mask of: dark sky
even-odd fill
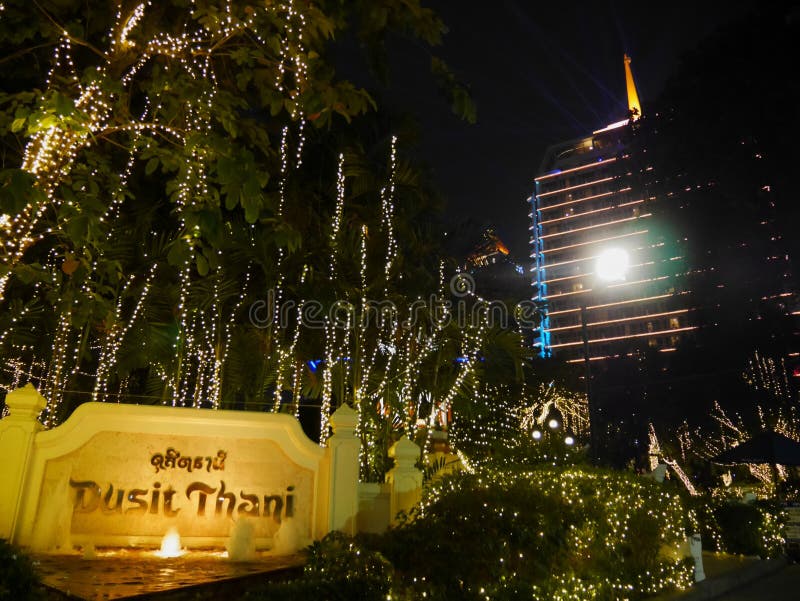
[[[433,169],[435,180],[448,202],[447,216],[450,223],[471,219],[479,224],[492,224],[518,257],[527,257],[528,218],[526,202],[546,146],[588,133],[625,116],[624,52],[630,54],[644,114],[649,100],[656,98],[682,55],[717,28],[747,12],[752,2],[709,3],[596,1],[592,2],[537,2],[517,0],[478,3],[467,0],[432,0],[422,3],[435,9],[450,29],[441,48],[436,49],[461,80],[468,83],[478,108],[478,124],[469,125],[454,116],[423,75],[428,69],[428,57],[422,50],[417,57],[413,50],[393,59],[395,87],[392,100],[400,108],[417,112],[422,125],[418,153]]]

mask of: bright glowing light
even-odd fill
[[[593,134],[597,134],[619,128],[628,124],[630,120],[626,119],[612,123],[601,129],[593,131]]]
[[[673,295],[669,294],[663,294],[654,296],[637,298],[596,305],[588,306],[587,310],[602,308],[639,302],[651,301],[669,297]],[[566,310],[549,312],[550,316],[558,314],[558,315],[563,314],[580,311],[579,307]]]
[[[628,253],[624,250],[619,248],[611,248],[601,252],[596,261],[596,274],[601,280],[608,281],[615,281],[624,280],[629,266],[630,260]]]
[[[642,110],[630,65],[631,63],[631,59],[626,53],[624,56],[624,64],[626,79],[626,84],[628,104],[631,115],[631,120],[638,120],[642,115]]]
[[[614,180],[614,177],[606,177],[600,179],[579,184],[563,188],[556,190],[544,192],[538,195],[539,198],[541,198],[562,192],[586,187]]]
[[[600,160],[596,162],[569,169],[563,170],[559,170],[556,172],[542,175],[534,179],[538,182],[557,176],[585,169],[592,167],[596,167],[602,164],[607,164],[618,160],[614,157],[615,158],[604,159],[606,160]]]
[[[587,343],[592,344],[601,343],[624,339],[633,338],[651,337],[668,334],[673,335],[680,332],[691,331],[697,329],[699,326],[689,326],[687,327],[677,328],[634,334],[594,339],[590,339]],[[576,346],[584,343],[581,341],[577,341],[555,345],[551,345],[550,348]],[[593,356],[590,360],[596,360]],[[580,359],[577,361],[584,361],[584,359]]]
[[[604,227],[621,223],[633,221],[646,218],[653,215],[650,213],[645,213],[630,217],[594,224],[587,226],[556,232],[550,234],[539,236],[540,239],[544,239],[573,234],[577,232]]]
[[[611,236],[597,240],[590,240],[547,250],[540,253],[550,256],[554,253],[569,249],[611,241],[649,233],[649,230],[645,229],[613,236]],[[555,264],[551,264],[552,267]]]
[[[566,445],[570,446],[574,445],[575,441],[573,437],[571,436],[567,436],[564,441]]]
[[[182,556],[185,552],[181,547],[181,541],[180,536],[176,528],[170,528],[163,538],[160,550],[156,552],[156,556],[163,558],[173,558]]]
[[[587,327],[591,327],[616,323],[620,323],[638,320],[650,319],[667,316],[688,313],[689,309],[678,309],[680,310],[647,314],[624,318],[587,323]],[[582,324],[579,324],[544,330],[551,332],[568,330],[581,328]]]
[[[534,430],[532,433],[532,436],[534,440],[540,440],[542,437],[542,432],[538,430]]]
[[[550,419],[548,423],[548,427],[552,429],[557,429],[560,425],[559,421],[555,419]]]

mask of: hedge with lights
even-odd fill
[[[315,542],[308,550],[308,559],[301,579],[285,582],[272,582],[259,589],[249,591],[245,599],[262,599],[272,601],[293,601],[297,599],[323,599],[333,601],[348,601],[356,599],[365,601],[390,599],[397,586],[393,568],[386,558],[376,551],[367,548],[355,539],[338,532],[332,532],[321,541]]]
[[[692,581],[692,563],[675,552],[692,525],[680,497],[653,482],[630,475],[587,468],[539,468],[515,472],[482,469],[473,474],[462,474],[437,480],[428,491],[424,502],[402,525],[382,535],[362,535],[352,540],[336,532],[311,548],[303,580],[270,586],[257,594],[256,598],[277,599],[308,593],[330,598],[391,599],[482,599],[587,600],[640,599],[668,589],[688,587]]]
[[[704,548],[708,550],[768,558],[779,556],[784,553],[784,530],[786,517],[777,504],[770,501],[762,501],[751,503],[744,503],[736,499],[722,499],[704,496],[696,504],[696,514],[700,525]]]
[[[578,467],[540,467],[522,471],[484,469],[474,474],[465,474],[440,481],[431,488],[415,519],[383,538],[390,545],[382,549],[401,572],[423,576],[444,599],[452,596],[505,598],[519,594],[536,599],[614,599],[623,591],[627,598],[636,598],[668,588],[688,586],[692,570],[687,562],[676,557],[672,550],[684,540],[690,523],[679,496],[652,482],[626,474]]]

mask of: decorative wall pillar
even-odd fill
[[[28,383],[25,387],[8,392],[5,401],[10,413],[0,421],[0,457],[4,458],[3,467],[0,471],[0,539],[6,539],[14,542],[17,520],[24,491],[27,470],[34,442],[35,434],[44,428],[36,418],[46,406],[46,401],[32,384]]]
[[[353,535],[356,530],[356,520],[358,509],[358,493],[360,441],[355,432],[358,421],[358,413],[346,405],[341,405],[331,416],[330,421],[334,434],[328,439],[326,451],[329,462],[328,531],[337,530]]]
[[[420,455],[421,448],[405,436],[399,440],[389,449],[388,454],[395,460],[395,467],[386,474],[386,481],[391,485],[390,500],[390,522],[395,523],[399,512],[408,513],[421,499],[423,476],[422,472],[415,467]]]
[[[694,572],[694,576],[695,582],[700,582],[706,579],[704,571],[702,552],[702,542],[700,534],[694,534],[688,537],[689,549],[695,565]]]

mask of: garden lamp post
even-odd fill
[[[547,414],[541,422],[541,429],[535,428],[531,433],[532,438],[537,442],[549,441],[551,444],[555,441],[560,439],[566,447],[572,447],[576,441],[572,433],[566,429],[563,415],[560,410],[552,406]]]

